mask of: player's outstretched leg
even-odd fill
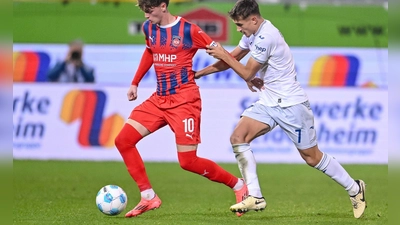
[[[339,163],[335,158],[323,152],[320,152],[318,148],[315,145],[314,149],[306,150],[309,151],[306,156],[310,156],[309,152],[314,150],[314,154],[311,155],[321,155],[319,162],[314,166],[315,162],[318,157],[305,157],[304,151],[301,152],[302,156],[306,159],[307,164],[314,167],[333,179],[339,184],[344,187],[350,197],[353,206],[354,216],[356,218],[360,218],[363,214],[366,207],[365,196],[365,183],[361,180],[354,180],[348,173]]]
[[[136,207],[127,213],[126,213],[125,217],[135,217],[148,211],[156,209],[160,207],[162,202],[161,203],[161,199],[156,195],[155,196],[153,199],[149,200],[146,199],[142,197],[141,200]]]
[[[229,187],[233,189],[236,197],[236,202],[242,201],[248,194],[248,189],[245,181],[236,177],[230,173],[225,170],[214,162],[207,159],[198,157],[196,154],[196,150],[191,151],[183,152],[178,152],[178,159],[181,167],[186,170],[203,176],[214,182],[222,183]],[[238,212],[237,216],[241,216],[242,214]]]
[[[239,203],[244,200],[248,197],[248,189],[246,183],[242,177],[241,180],[242,180],[244,185],[243,185],[241,189],[237,190],[234,191],[236,199],[236,203]],[[245,213],[237,212],[236,211],[236,215],[239,217],[243,215]]]
[[[243,213],[247,212],[251,210],[258,211],[263,210],[265,209],[267,204],[264,198],[263,197],[259,198],[254,197],[252,196],[248,196],[247,198],[240,202],[236,204],[231,206],[230,209],[232,212],[236,212]]]
[[[364,181],[360,180],[355,180],[355,182],[359,185],[360,189],[358,193],[354,196],[350,196],[351,204],[352,202],[354,216],[355,218],[359,218],[363,215],[364,211],[367,206],[365,196],[366,189],[365,188],[366,185],[365,185]]]

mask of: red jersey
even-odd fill
[[[153,24],[149,21],[144,22],[143,27],[143,31],[146,38],[146,46],[151,50],[153,57],[153,63],[157,78],[157,94],[162,96],[175,94],[183,89],[190,88],[197,86],[194,79],[194,73],[192,69],[192,60],[198,49],[204,49],[212,43],[212,39],[196,25],[187,21],[186,19],[179,17],[172,23],[165,26],[161,26]]]

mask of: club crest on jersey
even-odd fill
[[[171,41],[172,46],[177,47],[180,45],[181,41],[181,37],[179,36],[174,35],[172,38],[172,43]]]

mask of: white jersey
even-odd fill
[[[239,43],[239,47],[242,49],[250,50],[251,57],[263,65],[259,72],[260,78],[264,80],[264,86],[260,93],[260,103],[267,106],[277,106],[286,107],[302,103],[308,100],[308,97],[296,79],[296,72],[293,58],[290,49],[279,30],[269,21],[265,20],[261,25],[257,32],[249,37],[243,36]]]

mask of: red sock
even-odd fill
[[[224,184],[231,188],[235,186],[239,179],[233,175],[225,170],[214,162],[205,158],[201,158],[196,155],[196,150],[187,152],[178,152],[178,157],[180,165],[183,169],[203,176],[210,180]]]
[[[146,173],[145,167],[142,159],[136,147],[136,145],[143,137],[135,128],[128,124],[125,124],[115,140],[115,144],[121,155],[124,161],[128,171],[131,176],[136,182],[138,186],[140,191],[143,191],[152,188],[150,182]]]

